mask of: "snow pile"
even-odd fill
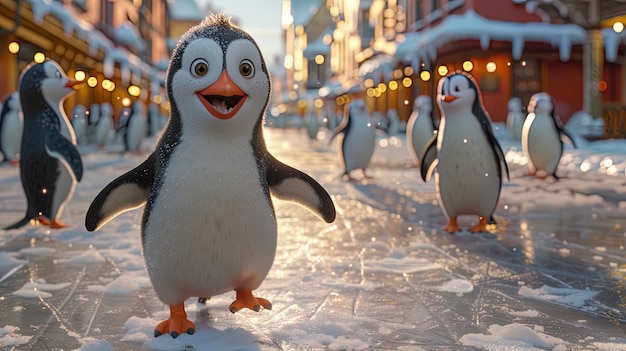
[[[471,282],[464,279],[453,279],[441,285],[438,289],[440,291],[454,293],[458,296],[462,296],[463,294],[472,292],[474,288],[473,284]]]
[[[55,254],[56,250],[52,248],[46,247],[27,247],[29,248],[25,248],[18,251],[21,256],[31,259],[49,257]]]
[[[19,328],[14,326],[6,325],[0,329],[0,345],[5,346],[14,346],[26,344],[30,339],[31,337],[22,335],[18,333]]]
[[[72,257],[67,259],[59,259],[54,262],[58,263],[82,264],[95,263],[100,263],[106,261],[106,260],[97,250],[93,249],[88,249],[90,250],[83,251]]]
[[[585,305],[586,301],[595,297],[598,293],[597,291],[573,289],[574,288],[558,288],[545,285],[540,288],[534,289],[524,286],[521,287],[518,292],[519,295],[527,298],[534,299],[566,305],[574,307],[581,307]]]
[[[16,266],[22,264],[26,264],[29,262],[27,261],[18,259],[14,257],[15,254],[8,252],[4,251],[0,251],[0,268]]]
[[[504,326],[496,325],[491,325],[488,329],[489,334],[467,334],[460,338],[459,342],[464,345],[478,347],[485,350],[536,350],[536,348],[558,350],[566,351],[567,347],[566,343],[561,339],[547,335],[538,330],[534,330],[525,325],[516,323],[512,323]]]
[[[14,295],[26,298],[47,298],[53,296],[51,292],[62,290],[70,286],[72,283],[55,283],[57,284],[48,283],[43,279],[39,278],[33,282],[26,283],[19,289],[13,292],[13,296]]]

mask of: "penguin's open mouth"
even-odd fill
[[[214,116],[220,119],[227,119],[235,115],[246,99],[245,95],[241,96],[241,95],[226,96],[216,95],[204,95],[199,92],[196,93],[207,110]]]
[[[216,81],[204,89],[196,92],[196,94],[203,105],[211,115],[219,119],[228,119],[234,116],[239,110],[247,99],[247,95],[231,80],[225,70],[224,70]]]

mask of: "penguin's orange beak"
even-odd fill
[[[448,95],[443,95],[441,98],[442,101],[448,103],[449,103],[457,99],[457,97],[456,96]]]
[[[247,96],[229,77],[224,69],[217,81],[201,91],[196,92],[196,94],[204,106],[210,114],[219,119],[228,119],[234,116],[239,110],[247,98]]]
[[[77,90],[81,87],[78,86],[84,83],[83,82],[75,80],[70,80],[66,83],[65,87],[75,89],[73,90]]]

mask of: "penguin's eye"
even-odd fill
[[[254,76],[255,71],[251,61],[247,60],[243,60],[240,64],[239,69],[240,74],[245,77],[250,77]]]
[[[197,59],[192,62],[191,69],[191,73],[196,76],[199,77],[206,75],[208,72],[209,67],[207,61],[203,59]]]
[[[59,71],[55,71],[55,75],[57,78],[61,78],[62,76],[60,72]]]

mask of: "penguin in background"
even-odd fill
[[[95,143],[95,139],[96,129],[97,124],[100,119],[100,104],[94,103],[90,105],[87,121],[88,121],[87,130],[87,137],[89,143]]]
[[[3,155],[3,162],[7,161],[14,165],[19,164],[19,156],[23,131],[23,115],[19,98],[19,93],[16,91],[7,96],[4,100],[0,112],[0,151]]]
[[[481,93],[477,84],[471,76],[463,72],[456,72],[440,79],[438,86],[437,103],[441,111],[441,118],[438,132],[428,144],[422,157],[421,174],[424,181],[428,180],[435,167],[437,171],[435,175],[436,188],[440,206],[449,221],[443,229],[451,234],[460,230],[457,221],[459,215],[479,215],[479,223],[469,230],[475,233],[487,231],[487,224],[495,224],[493,216],[500,196],[503,168],[508,178],[508,169],[503,152],[493,133],[490,118],[482,103]]]
[[[316,113],[315,108],[311,103],[310,105],[306,120],[306,126],[307,134],[310,140],[312,141],[317,140],[317,136],[319,129],[319,122]]]
[[[419,167],[421,161],[420,157],[424,151],[426,146],[436,133],[432,102],[430,96],[421,95],[415,98],[413,106],[413,110],[407,122],[406,137],[408,148],[414,163]]]
[[[138,100],[133,105],[129,113],[124,130],[123,138],[124,142],[125,152],[129,152],[140,153],[143,140],[146,138],[148,131],[148,125],[147,116],[144,103]]]
[[[148,109],[148,116],[147,120],[148,124],[148,129],[147,136],[154,136],[159,134],[163,127],[162,118],[159,108],[157,104],[150,102]]]
[[[544,179],[551,175],[557,180],[560,178],[555,174],[564,148],[563,141],[567,141],[576,147],[574,140],[565,130],[555,110],[555,104],[552,96],[545,92],[541,92],[533,95],[530,100],[528,107],[528,114],[523,125],[522,134],[522,150],[524,155],[528,157],[528,164],[531,175]]]
[[[506,127],[512,139],[513,140],[520,141],[525,117],[522,104],[521,99],[517,97],[512,97],[508,102],[508,113],[506,121]]]
[[[263,121],[269,101],[271,86],[268,70],[258,47],[250,35],[231,23],[230,18],[220,13],[209,17],[182,36],[169,63],[166,81],[166,89],[171,106],[169,121],[152,154],[139,166],[116,179],[104,188],[93,201],[87,212],[85,222],[88,231],[96,230],[120,213],[145,205],[141,222],[143,252],[148,273],[157,296],[170,307],[170,318],[156,326],[155,336],[168,333],[174,338],[184,332],[191,334],[196,330],[194,324],[187,319],[184,302],[192,296],[209,297],[235,290],[237,299],[228,308],[234,313],[247,307],[258,312],[261,307],[271,310],[271,302],[253,294],[265,278],[273,263],[277,242],[277,223],[271,196],[302,205],[327,222],[335,219],[335,208],[330,197],[323,187],[307,174],[281,163],[268,152],[263,134]]]
[[[14,229],[25,225],[34,219],[53,228],[62,228],[68,225],[58,220],[72,195],[77,181],[81,180],[83,173],[81,157],[75,146],[76,140],[69,119],[62,107],[63,100],[72,93],[80,82],[69,79],[61,67],[53,60],[47,60],[42,63],[31,63],[22,71],[19,81],[19,91],[24,119],[24,131],[21,146],[20,175],[27,202],[27,209],[24,219],[4,229]]]
[[[114,110],[112,105],[108,102],[103,102],[100,107],[100,115],[95,127],[94,137],[94,141],[98,147],[98,148],[103,149],[106,145],[111,137],[111,133],[113,126],[113,116]]]
[[[85,106],[78,104],[73,108],[72,112],[71,123],[75,133],[77,142],[79,144],[85,144],[89,141],[87,140],[88,134],[88,130],[87,111]]]
[[[366,106],[364,100],[359,98],[352,100],[346,108],[346,112],[341,124],[335,129],[331,138],[330,143],[335,137],[339,136],[337,141],[339,162],[343,171],[342,176],[350,181],[357,180],[351,176],[352,171],[359,169],[362,170],[364,178],[368,178],[366,171],[374,152],[376,140],[376,127],[374,122],[370,116]]]
[[[400,129],[400,118],[396,109],[395,108],[391,108],[387,113],[387,119],[388,121],[386,131],[387,135],[392,136],[397,135]]]

